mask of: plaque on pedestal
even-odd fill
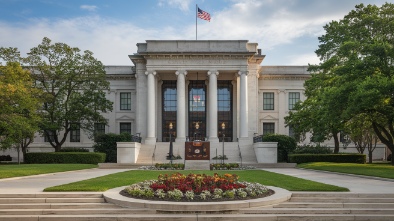
[[[202,141],[195,141],[191,142],[185,142],[185,160],[210,160],[210,142]]]

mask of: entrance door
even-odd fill
[[[189,87],[188,94],[189,92],[188,113],[189,118],[188,122],[189,138],[191,140],[197,139],[198,140],[204,140],[206,136],[206,86],[204,80],[193,80],[189,82]]]
[[[169,142],[170,140],[170,136],[173,141],[174,141],[176,136],[176,126],[177,126],[176,122],[177,116],[176,118],[177,110],[177,94],[176,81],[163,81],[162,88],[162,141],[165,142]]]

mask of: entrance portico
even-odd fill
[[[249,114],[249,109],[257,109],[256,104],[258,85],[257,73],[264,56],[259,54],[255,43],[249,43],[245,40],[223,41],[179,41],[175,40],[161,41],[148,40],[144,43],[139,43],[137,53],[129,56],[135,65],[137,85],[144,85],[137,87],[136,97],[138,104],[136,111],[136,128],[144,139],[146,144],[154,144],[156,140],[168,141],[170,132],[177,142],[183,142],[192,137],[198,136],[216,144],[224,136],[225,141],[250,140],[257,127],[256,113]],[[249,104],[251,97],[255,104]],[[168,128],[171,123],[174,129]],[[248,125],[252,119],[253,125]],[[226,125],[223,131],[221,125]]]

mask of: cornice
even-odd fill
[[[303,80],[303,81],[307,80],[312,77],[309,75],[260,75],[260,78],[258,79],[267,80]]]
[[[200,60],[219,59],[223,60],[244,59],[248,59],[252,56],[249,54],[235,54],[231,53],[233,54],[202,54],[204,55],[198,54],[156,54],[144,55],[145,60],[146,59],[156,59],[160,60],[164,59],[169,60]]]
[[[135,74],[131,75],[108,75],[107,73],[106,78],[108,80],[130,80],[135,79]]]

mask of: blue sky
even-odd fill
[[[82,50],[89,50],[106,65],[133,65],[127,56],[136,52],[136,44],[148,40],[195,40],[195,11],[196,3],[203,10],[211,13],[211,23],[198,18],[198,40],[205,40],[213,39],[224,40],[243,39],[258,43],[266,57],[261,65],[301,65],[314,64],[320,62],[314,52],[318,46],[318,36],[324,34],[323,26],[333,20],[338,20],[344,17],[355,5],[360,3],[382,5],[385,1],[375,0],[243,0],[71,0],[0,0],[0,47],[16,47],[25,55],[31,48],[39,44],[43,37],[48,37],[55,42],[62,42],[74,47],[78,47]]]

